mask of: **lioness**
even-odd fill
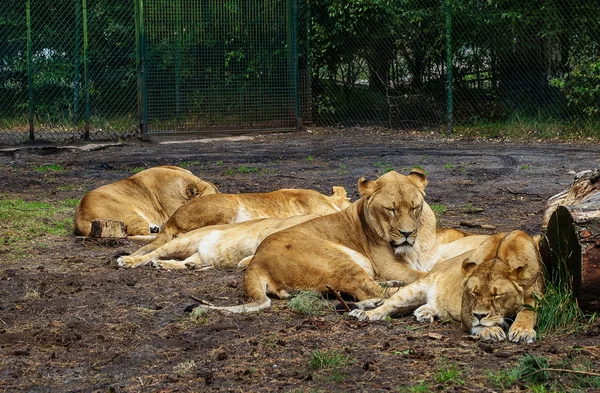
[[[208,226],[194,230],[173,239],[154,250],[144,255],[120,257],[117,262],[120,266],[133,268],[152,263],[153,267],[168,269],[184,269],[190,266],[197,269],[220,268],[229,268],[237,266],[244,267],[256,250],[262,240],[272,233],[282,230],[317,217],[316,215],[303,215],[287,218],[265,218],[230,224]]]
[[[464,329],[483,339],[500,341],[507,337],[504,329],[507,325],[507,321],[516,316],[508,332],[508,339],[513,342],[534,342],[536,335],[534,328],[536,322],[535,297],[542,295],[543,285],[543,278],[541,274],[541,259],[534,240],[523,231],[514,231],[507,234],[501,233],[491,236],[476,249],[449,260],[438,263],[425,277],[401,289],[375,309],[368,311],[356,309],[348,314],[362,320],[381,320],[392,314],[414,310],[414,314],[419,322],[432,322],[434,318],[460,320]],[[523,308],[524,304],[531,307]]]
[[[337,212],[351,205],[344,187],[333,187],[333,196],[326,196],[314,190],[302,189],[283,189],[267,193],[223,194],[210,195],[192,201],[176,210],[161,229],[154,241],[136,251],[132,256],[142,255],[152,251],[175,237],[192,230],[211,225],[228,224],[262,218],[284,218],[299,215],[313,214],[319,216]]]
[[[391,290],[381,286],[373,279],[394,280],[410,283],[422,277],[437,262],[436,225],[435,215],[424,199],[427,182],[425,174],[420,169],[414,169],[406,176],[390,171],[373,182],[360,178],[358,185],[361,198],[343,211],[311,220],[268,236],[259,246],[246,271],[245,278],[245,292],[254,301],[244,305],[225,307],[208,307],[230,312],[249,312],[268,308],[271,303],[267,293],[282,298],[289,297],[288,290],[300,289],[324,292],[331,289],[351,295],[360,300],[387,296]]]
[[[160,166],[144,170],[128,178],[96,188],[85,195],[76,207],[74,222],[74,234],[87,236],[91,229],[91,221],[97,219],[108,219],[124,221],[126,235],[148,235],[152,232],[156,232],[179,207],[195,197],[218,193],[216,186],[200,179],[187,170],[174,166]]]

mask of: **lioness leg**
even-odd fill
[[[532,343],[536,338],[536,333],[534,329],[537,319],[537,315],[535,310],[535,300],[531,297],[525,300],[525,304],[529,305],[532,309],[522,309],[517,315],[508,332],[508,337],[511,342],[517,342]]]
[[[215,267],[210,264],[206,263],[206,264],[202,261],[201,257],[198,253],[194,253],[189,257],[183,260],[177,260],[173,259],[167,260],[153,260],[151,264],[154,267],[160,269],[172,270],[189,269],[205,270]]]
[[[427,285],[421,281],[420,281],[399,289],[393,296],[385,300],[381,306],[369,311],[358,309],[351,311],[349,315],[355,317],[360,320],[369,320],[373,321],[385,319],[387,316],[398,313],[409,311],[417,307],[426,303],[426,293]]]
[[[138,254],[139,251],[129,256],[120,257],[117,262],[118,262],[119,266],[133,268],[145,265],[153,261],[161,259],[185,259],[196,253],[197,249],[198,240],[191,236],[184,236],[174,239],[148,253]]]
[[[128,235],[151,235],[150,225],[147,221],[137,214],[130,214],[125,216],[123,220],[124,221],[125,233]]]

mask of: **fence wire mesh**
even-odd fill
[[[450,122],[458,127],[502,128],[516,125],[532,135],[555,135],[569,129],[600,136],[600,7],[592,0],[491,1],[457,0],[176,0],[3,0],[0,5],[0,143],[18,143],[34,139],[50,140],[74,138],[111,139],[139,134],[144,130],[151,133],[295,128],[299,120],[318,125],[376,125],[399,128],[444,127]]]

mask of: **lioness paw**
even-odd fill
[[[418,322],[425,323],[431,323],[434,321],[436,313],[433,307],[430,306],[426,304],[420,307],[414,311],[414,314]]]
[[[513,324],[509,330],[509,334],[508,337],[511,342],[520,343],[533,343],[536,338],[536,334],[535,330],[529,327],[520,326]]]
[[[368,316],[367,316],[365,311],[361,309],[353,309],[348,315],[357,319],[361,321],[365,321],[368,320]]]
[[[494,326],[490,327],[486,327],[482,329],[477,333],[477,337],[484,340],[491,341],[502,341],[506,338],[506,334],[502,327],[498,326]]]
[[[131,267],[131,263],[132,263],[129,257],[125,256],[122,256],[118,258],[117,261],[118,266],[123,267]]]
[[[149,231],[151,234],[158,233],[159,233],[160,229],[160,227],[159,225],[150,223],[149,226]]]

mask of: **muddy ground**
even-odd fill
[[[225,305],[245,301],[242,271],[162,271],[147,267],[132,270],[118,269],[115,255],[134,251],[141,243],[109,247],[67,236],[44,236],[31,240],[25,257],[11,260],[7,243],[0,257],[0,391],[57,392],[253,391],[316,392],[435,390],[464,391],[527,390],[527,381],[511,383],[488,376],[511,371],[527,353],[546,358],[556,368],[566,368],[574,358],[582,358],[587,370],[600,370],[600,327],[597,323],[576,334],[545,337],[530,345],[480,343],[463,333],[457,323],[417,324],[410,316],[379,323],[362,323],[331,311],[316,316],[290,311],[286,301],[275,300],[273,309],[249,315],[222,315],[214,312],[193,322],[185,310],[196,303],[190,296]],[[416,164],[428,171],[427,201],[447,208],[438,218],[442,226],[461,227],[461,222],[494,226],[497,231],[519,229],[535,234],[539,228],[545,200],[568,186],[573,178],[568,172],[600,167],[600,145],[594,142],[562,143],[515,143],[503,141],[446,140],[432,134],[366,129],[344,129],[280,134],[202,141],[199,137],[155,138],[150,142],[131,141],[93,151],[47,147],[3,151],[0,155],[0,197],[53,202],[82,197],[86,191],[131,175],[134,168],[180,164],[228,193],[268,191],[285,187],[312,188],[328,194],[334,185],[345,186],[354,200],[357,196],[356,183],[359,177],[375,178],[391,167],[403,173]],[[316,351],[343,354],[349,361],[336,369],[311,368],[310,362]],[[569,391],[574,385],[591,392],[596,388],[578,386],[571,375],[556,373],[545,385]],[[62,165],[65,169],[41,174],[33,169],[49,162]],[[447,382],[440,375],[447,369],[456,369],[456,375]],[[11,222],[1,222],[0,231],[11,230]],[[189,142],[168,144],[159,143],[185,140]],[[490,230],[470,229],[486,234]]]

